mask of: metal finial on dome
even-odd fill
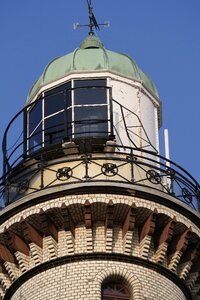
[[[93,8],[92,5],[91,0],[87,0],[88,8],[89,12],[89,16],[90,24],[89,23],[90,30],[89,35],[94,35],[93,28],[94,26],[96,30],[100,30],[99,24],[98,23],[95,17],[93,12]]]
[[[73,28],[76,29],[80,27],[84,27],[86,26],[90,28],[89,35],[91,36],[95,35],[94,34],[93,28],[97,29],[95,30],[100,30],[100,26],[108,27],[110,26],[110,22],[108,21],[104,21],[106,22],[99,24],[101,23],[98,23],[94,15],[93,10],[92,4],[92,0],[87,0],[89,15],[89,22],[90,20],[89,24],[83,24],[75,23],[73,24]]]

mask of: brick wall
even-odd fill
[[[132,196],[105,194],[86,194],[68,196],[54,199],[28,207],[11,217],[0,226],[0,235],[2,243],[9,237],[11,245],[2,244],[1,248],[4,253],[2,257],[2,265],[0,273],[0,298],[2,300],[6,291],[17,279],[20,287],[20,276],[31,270],[35,267],[49,261],[66,256],[95,253],[99,252],[121,254],[131,257],[136,257],[163,267],[181,279],[190,290],[193,298],[199,300],[198,294],[200,290],[199,282],[200,278],[198,264],[195,263],[199,256],[198,247],[200,243],[200,230],[197,225],[178,212],[162,205],[146,199],[142,199]],[[114,274],[108,270],[118,268],[118,273],[129,282],[132,277],[131,285],[133,300],[145,299],[151,300],[155,299],[164,300],[185,300],[185,297],[176,285],[158,273],[138,266],[117,262],[89,262],[72,263],[61,267],[56,267],[35,276],[32,280],[27,280],[12,298],[12,300],[59,299],[100,299],[100,290],[101,284],[105,277]],[[133,220],[128,217],[133,208]],[[156,244],[156,236],[159,236],[159,243]],[[86,215],[85,211],[85,205],[89,207]],[[16,240],[20,241],[20,246],[16,244]],[[168,222],[175,222],[174,227]],[[29,233],[27,225],[31,228]],[[162,236],[163,231],[166,236]]]
[[[127,282],[132,295],[133,300],[182,300],[186,299],[184,295],[178,287],[171,281],[154,271],[144,268],[144,267],[132,265],[128,263],[108,261],[81,261],[55,267],[36,275],[31,279],[24,283],[15,293],[10,300],[36,300],[40,299],[45,300],[63,300],[101,300],[101,285],[105,278],[112,276],[115,278],[119,276]]]

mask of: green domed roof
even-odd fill
[[[54,81],[63,77],[72,72],[95,71],[101,70],[110,71],[118,74],[124,76],[132,78],[138,80],[142,81],[145,86],[155,95],[158,96],[158,94],[155,86],[151,79],[141,70],[139,68],[133,59],[126,55],[105,49],[103,45],[99,39],[95,36],[89,35],[81,44],[75,51],[63,56],[57,58],[51,61],[46,67],[43,73],[39,79],[35,83],[32,87],[27,100],[31,99],[41,86]]]

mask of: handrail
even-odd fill
[[[112,150],[105,150],[110,146],[109,141],[104,144],[96,144],[94,139],[91,147],[90,152],[80,153],[79,143],[72,143],[71,150],[74,149],[74,155],[65,155],[61,144],[52,149],[46,149],[38,152],[27,158],[24,164],[19,165],[0,179],[0,185],[4,187],[7,191],[9,198],[5,200],[5,205],[17,200],[25,194],[29,194],[41,189],[49,188],[55,185],[70,184],[77,182],[107,181],[118,182],[122,185],[127,182],[133,186],[150,186],[152,188],[168,194],[186,203],[194,209],[199,211],[200,207],[200,187],[197,181],[184,169],[175,163],[151,151],[128,147],[124,147],[120,145],[112,145]],[[44,170],[51,172],[56,179],[44,186]],[[37,175],[42,184],[36,188],[31,185],[31,179]],[[66,167],[59,168],[55,171],[56,159],[58,165],[61,163]],[[85,176],[80,177],[79,167],[83,168],[81,174],[85,172]],[[95,172],[91,166],[88,170],[89,165],[94,165],[99,170]],[[15,195],[9,195],[10,191],[16,190]],[[166,161],[170,162],[171,167],[166,167]],[[166,180],[170,181],[170,187],[166,186]],[[126,168],[126,175],[121,171]],[[48,157],[54,157],[53,161],[48,159]],[[59,153],[57,159],[55,153]],[[82,144],[87,141],[81,140]],[[36,154],[36,160],[33,160],[35,156]]]

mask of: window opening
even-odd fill
[[[122,284],[118,282],[110,282],[110,281],[106,283],[102,286],[102,300],[129,300],[131,299],[130,295],[130,291],[129,290],[126,286],[127,285]]]

